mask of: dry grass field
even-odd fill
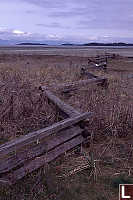
[[[65,57],[59,56],[31,56],[1,55],[0,58],[0,115],[1,119],[0,126],[0,139],[1,137],[0,143],[6,142],[8,140],[20,135],[27,134],[27,133],[52,124],[58,120],[56,116],[56,111],[48,105],[47,99],[42,97],[40,92],[38,88],[42,84],[59,83],[77,80],[79,79],[78,75],[78,71],[76,72],[77,65],[71,62],[76,62],[76,58]],[[81,63],[86,59],[79,59],[79,63]],[[73,74],[73,67],[76,70]]]
[[[93,115],[87,126],[91,135],[89,148],[77,148],[55,160],[55,161],[31,174],[26,177],[14,185],[9,187],[1,186],[0,191],[0,200],[45,200],[82,200],[118,200],[118,185],[121,183],[133,183],[133,158],[132,160],[133,152],[133,89],[133,64],[132,59],[121,57],[115,59],[109,60],[107,72],[94,69],[90,66],[87,67],[87,71],[100,76],[108,78],[109,85],[107,89],[95,84],[82,87],[75,91],[72,91],[68,94],[55,93],[67,103],[71,105],[81,112],[93,111]],[[14,138],[27,133],[50,125],[59,120],[56,114],[55,108],[48,105],[47,100],[38,89],[40,85],[47,85],[55,83],[67,83],[83,79],[87,79],[87,75],[81,76],[80,71],[81,66],[87,66],[87,57],[53,55],[32,55],[12,54],[0,53],[0,60],[0,145]]]

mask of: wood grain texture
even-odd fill
[[[33,159],[37,156],[41,155],[47,152],[61,144],[71,139],[76,136],[77,136],[82,133],[83,130],[77,126],[69,128],[68,128],[64,130],[59,132],[51,137],[50,137],[46,140],[40,140],[39,143],[31,147],[24,148],[24,149],[17,152],[17,150],[14,155],[8,157],[2,161],[1,160],[0,169],[0,174],[5,173],[17,167],[22,165],[23,164],[28,160]]]
[[[35,170],[36,170],[41,167],[55,159],[60,155],[66,152],[71,149],[80,144],[84,141],[83,137],[81,135],[69,141],[68,142],[61,145],[55,149],[42,156],[38,157],[37,157],[33,160],[24,165],[24,167],[22,167],[14,171],[6,176],[4,177],[12,184],[16,183],[16,181],[20,179],[21,179],[28,174]]]
[[[66,128],[72,126],[72,125],[84,120],[85,119],[90,117],[90,112],[85,112],[87,113],[80,114],[77,116],[66,119],[61,121],[54,124],[49,127],[33,132],[19,138],[11,141],[11,142],[5,144],[0,146],[0,159],[4,155],[8,153],[10,153],[14,151],[19,150],[17,149],[25,146],[28,145],[35,143],[36,145],[37,141],[37,140],[41,140],[41,139],[50,135],[56,133],[61,130]]]
[[[57,97],[58,96],[53,95],[53,93],[48,90],[44,90],[46,91],[44,92],[48,99],[53,103],[54,103],[55,107],[56,106],[70,117],[74,117],[80,115],[80,112],[79,112],[71,106],[65,103]]]

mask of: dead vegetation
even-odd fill
[[[89,86],[76,91],[71,91],[67,94],[61,94],[58,92],[59,97],[80,111],[85,112],[89,111],[93,112],[93,116],[88,123],[88,129],[91,134],[90,143],[90,148],[86,149],[77,147],[77,149],[59,158],[54,162],[47,166],[31,174],[14,186],[8,188],[2,187],[0,190],[0,199],[12,200],[16,199],[45,199],[52,200],[57,199],[66,200],[79,199],[86,200],[90,198],[93,200],[113,200],[118,199],[118,187],[119,183],[133,183],[133,175],[132,148],[133,144],[132,140],[133,120],[133,105],[132,100],[133,94],[132,89],[133,83],[131,77],[129,80],[128,75],[133,72],[132,63],[125,62],[124,58],[110,61],[106,73],[88,68],[88,71],[98,76],[107,77],[109,80],[109,88],[105,89],[98,86]],[[49,106],[47,100],[41,97],[38,88],[40,84],[64,83],[84,79],[80,74],[80,69],[82,64],[86,64],[87,59],[77,59],[61,57],[35,57],[25,57],[19,56],[9,60],[5,56],[3,61],[1,57],[0,70],[0,118],[1,116],[0,129],[1,143],[5,142],[11,138],[47,126],[58,120],[56,114],[54,107]]]
[[[115,82],[115,80],[111,80],[108,89],[103,89],[100,87],[91,86],[87,88],[84,88],[80,90],[75,92],[71,92],[71,94],[68,98],[65,94],[63,100],[67,101],[68,103],[80,111],[89,111],[93,112],[93,116],[90,121],[88,125],[90,132],[94,132],[96,137],[98,137],[98,135],[103,139],[104,136],[110,136],[114,133],[120,137],[124,137],[128,135],[128,134],[132,134],[133,126],[132,127],[133,121],[133,111],[132,96],[130,96],[130,81],[125,82],[123,82],[129,86],[129,87],[128,91],[127,88],[123,88],[121,81],[123,80],[119,80],[119,82]]]
[[[0,55],[0,119],[1,117],[0,126],[0,142],[1,144],[11,139],[45,127],[50,125],[59,120],[56,114],[55,108],[48,105],[47,98],[41,96],[41,94],[38,88],[42,83],[47,85],[50,83],[60,83],[70,81],[79,80],[79,75],[77,71],[81,69],[71,62],[75,62],[76,58],[66,57],[66,61],[65,57],[57,56],[38,56],[40,55],[32,56],[15,55],[9,54],[11,55],[2,54],[4,55]],[[63,62],[64,65],[65,61],[70,67],[60,66]],[[79,58],[80,62],[82,62],[86,59]],[[75,71],[73,74],[72,64]]]

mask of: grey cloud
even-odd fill
[[[43,28],[48,28],[53,30],[54,28],[59,29],[68,29],[71,27],[69,26],[65,26],[59,23],[55,22],[47,24],[37,24],[35,25]]]
[[[63,11],[53,12],[48,16],[53,17],[71,17],[69,18],[73,17],[76,17],[81,15],[82,16],[88,15],[89,13],[88,14],[88,9],[86,9],[80,8],[82,9],[76,8],[78,9],[71,9],[67,11]]]
[[[25,13],[30,14],[36,14],[38,12],[31,10],[26,10]]]
[[[51,35],[54,33],[58,36],[65,38],[67,38],[68,42],[73,39],[82,40],[87,40],[87,38],[97,38],[100,40],[102,34],[110,35],[110,33],[115,33],[112,37],[113,39],[117,37],[121,39],[120,34],[123,35],[123,40],[127,39],[132,35],[133,31],[132,25],[133,23],[133,0],[53,0],[15,0],[13,1],[9,0],[5,0],[0,2],[0,10],[1,14],[0,23],[5,23],[2,25],[6,25],[7,29],[15,27],[19,30],[24,30],[25,32],[29,32],[33,33],[28,37],[37,38],[41,38],[45,39],[47,35]],[[18,37],[18,35],[14,35],[9,31],[1,31],[0,34],[1,37]],[[111,36],[105,39],[111,40]],[[9,6],[7,5],[9,1]],[[18,9],[17,6],[17,2],[18,4]]]
[[[62,28],[62,25],[56,22],[52,22],[54,23],[44,24],[36,24],[37,26],[44,27],[45,29],[45,27],[49,28],[53,27],[53,28],[57,27],[55,28]]]
[[[38,6],[45,8],[60,8],[66,5],[66,2],[61,0],[54,0],[56,1],[50,0],[23,0],[25,1],[27,2],[35,5]],[[23,1],[21,0],[19,0],[21,1]]]
[[[24,32],[17,30],[7,30],[9,29],[4,30],[0,29],[0,39],[2,39],[3,41],[3,39],[15,41],[39,41],[54,40],[59,41],[57,40],[63,39],[59,37],[55,34],[49,34],[33,33]]]
[[[1,38],[0,39],[12,39],[21,38],[25,38],[30,35],[29,34],[28,32],[24,32],[17,30],[13,29],[15,30],[11,29],[13,30],[9,29],[0,29],[0,36]],[[19,33],[20,31],[20,35]]]
[[[124,29],[132,30],[133,32],[133,28],[132,25],[133,21],[130,19],[124,19],[126,18],[120,19],[118,20],[112,17],[113,18],[108,18],[102,19],[104,18],[98,19],[99,18],[95,19],[90,20],[92,21],[86,20],[82,20],[78,22],[76,27],[78,28],[89,29],[105,29],[126,30]]]

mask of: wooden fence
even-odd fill
[[[117,55],[116,54],[106,53],[104,54],[106,55],[96,55],[98,56],[88,58],[88,64],[91,62],[98,63],[98,64],[103,62],[107,62],[109,60],[107,59],[112,59],[116,58]]]
[[[105,53],[105,55],[98,55],[94,57],[89,57],[88,60],[88,65],[93,64],[93,68],[94,67],[98,69],[102,69],[106,71],[107,67],[107,64],[109,59],[113,59],[117,57],[119,55],[109,53]]]
[[[71,88],[77,88],[82,85],[83,87],[88,83],[102,83],[106,79],[98,78],[94,78],[96,79],[85,80],[77,82],[71,84],[57,85],[59,86],[52,85],[49,87],[41,86],[40,88],[45,96],[46,95],[49,100],[49,103],[53,103],[59,113],[64,119],[48,127],[28,134],[24,136],[19,137],[18,139],[14,139],[7,143],[0,145],[0,184],[7,184],[11,185],[15,183],[22,178],[28,174],[50,162],[62,154],[75,147],[76,146],[81,144],[86,141],[86,139],[90,134],[86,131],[85,124],[85,120],[91,117],[92,113],[89,112],[85,113],[81,113],[76,110],[71,106],[67,104],[62,101],[49,90],[52,87],[56,89]]]

